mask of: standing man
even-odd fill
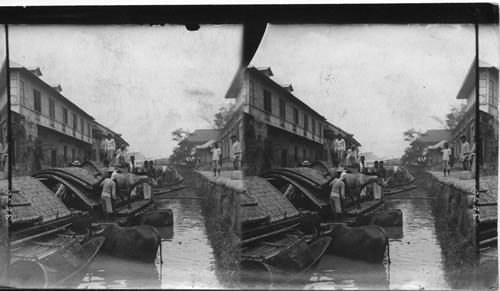
[[[461,146],[460,157],[460,161],[461,161],[463,166],[463,170],[468,170],[468,156],[470,149],[470,145],[467,141],[465,136],[461,136],[461,142],[462,142]]]
[[[233,141],[231,153],[233,160],[234,171],[235,170],[239,170],[239,168],[241,161],[241,154],[242,150],[241,149],[241,145],[239,141],[237,140],[235,135],[232,135],[231,137],[232,143]]]
[[[358,166],[358,170],[360,174],[361,173],[366,174],[367,172],[367,167],[365,161],[365,156],[361,156],[360,159]],[[364,187],[361,191],[360,196],[366,196],[366,187]]]
[[[128,165],[128,169],[129,173],[137,174],[137,169],[135,165],[135,156],[131,156]],[[131,197],[135,197],[137,193],[136,194],[137,187],[136,185],[131,191],[130,195]]]
[[[116,171],[112,173],[111,178],[105,178],[101,183],[102,188],[101,201],[105,219],[107,220],[111,217],[112,217],[114,212],[113,209],[113,200],[116,199],[116,179],[118,175]]]
[[[146,182],[144,182],[143,185],[143,195],[145,200],[147,200],[151,199],[151,186]],[[147,160],[145,161],[144,162],[144,168],[143,170],[145,175],[146,175],[149,177],[151,174],[151,169],[149,168],[149,164]]]
[[[342,172],[340,176],[340,178],[336,178],[330,183],[331,187],[330,202],[333,216],[336,221],[343,214],[342,210],[341,199],[344,200],[345,198],[345,181],[347,176],[346,172]]]
[[[340,133],[337,138],[334,142],[334,149],[336,153],[336,158],[339,163],[339,166],[344,164],[343,160],[346,149],[346,145],[345,140],[344,140],[342,135]]]
[[[115,140],[113,139],[111,134],[108,134],[106,139],[105,140],[105,148],[106,158],[108,161],[112,161],[113,157],[114,154],[116,149]]]
[[[451,148],[450,150],[449,145],[447,141],[444,145],[444,149],[441,150],[442,155],[443,167],[443,171],[445,178],[446,176],[446,172],[448,172],[448,177],[450,174],[450,167],[449,163],[451,152]]]
[[[215,146],[211,149],[212,155],[212,167],[214,172],[214,176],[216,176],[217,171],[218,172],[220,177],[221,168],[222,154],[222,152],[220,148],[218,148],[218,144],[216,141],[213,146]]]
[[[382,197],[382,188],[378,183],[374,183],[373,186],[373,198],[376,200],[380,200]],[[379,163],[380,162],[376,161],[374,163],[374,170],[377,176],[380,177],[380,172]]]

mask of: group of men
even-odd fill
[[[334,160],[338,163],[338,166],[356,166],[359,160],[359,151],[354,145],[347,149],[346,142],[342,134],[339,134],[333,143],[334,156]]]
[[[473,170],[474,165],[474,161],[475,149],[476,146],[475,141],[471,147],[465,136],[461,136],[460,156],[460,160],[462,163],[462,170]],[[449,177],[450,175],[452,163],[452,151],[449,147],[449,142],[444,142],[444,148],[440,150],[442,155],[443,171],[445,177],[447,173]]]
[[[242,151],[240,142],[239,142],[234,134],[231,137],[232,142],[231,153],[231,159],[233,163],[234,170],[239,170],[241,166],[241,159]],[[219,147],[216,141],[211,149],[212,155],[212,167],[215,177],[218,173],[220,177],[221,170],[223,157],[222,159],[222,151]]]
[[[335,218],[337,218],[343,214],[343,205],[342,201],[346,199],[345,193],[346,189],[347,179],[347,172],[343,171],[339,178],[335,178],[330,184],[331,188],[330,201],[332,212]],[[387,173],[383,161],[375,161],[373,167],[367,167],[364,156],[360,156],[360,161],[357,168],[360,173],[366,174],[375,175],[382,179],[382,181],[386,181],[387,177]],[[377,200],[382,199],[383,195],[383,191],[382,186],[377,183],[373,183],[373,198]],[[360,196],[366,196],[366,186],[361,191]]]
[[[115,161],[114,165],[121,165],[126,164],[127,147],[124,145],[119,146],[117,150],[117,148],[115,140],[113,139],[111,134],[108,134],[106,139],[105,140],[104,145],[105,155],[105,159],[110,162],[114,160]]]

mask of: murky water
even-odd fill
[[[450,285],[446,280],[441,251],[441,247],[437,238],[432,211],[433,200],[423,199],[413,199],[397,200],[387,200],[387,209],[401,209],[403,213],[403,226],[386,228],[390,238],[390,251],[391,265],[387,264],[387,260],[378,264],[371,264],[331,255],[325,255],[315,271],[305,289],[418,289],[422,288],[429,289],[449,289]],[[423,190],[416,189],[402,194],[397,194],[391,197],[425,197]]]
[[[121,260],[100,254],[96,258],[83,279],[76,287],[81,288],[139,288],[143,289],[158,288],[166,289],[179,288],[222,288],[217,279],[215,272],[215,261],[211,246],[207,238],[206,231],[201,211],[201,200],[193,199],[165,199],[160,203],[166,203],[166,207],[172,209],[174,216],[174,226],[159,228],[162,238],[162,248],[163,264],[160,264],[159,252],[155,263],[145,264]],[[193,197],[197,195],[187,188],[168,195],[178,197]]]

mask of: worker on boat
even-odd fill
[[[113,200],[116,199],[116,180],[118,176],[118,174],[116,171],[112,173],[111,178],[105,178],[102,183],[101,181],[102,190],[101,199],[102,207],[105,219],[107,220],[111,217],[112,217],[114,213],[113,204]]]
[[[341,200],[345,200],[345,193],[347,173],[345,171],[341,173],[340,178],[336,178],[330,183],[331,187],[330,202],[333,216],[335,220],[342,218],[343,214]]]

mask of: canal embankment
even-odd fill
[[[197,171],[193,173],[193,186],[200,197],[204,197],[202,212],[204,216],[208,238],[211,242],[216,260],[216,268],[220,283],[226,287],[236,287],[239,278],[240,238],[240,225],[238,217],[239,203],[240,194],[245,192],[244,182],[241,178],[241,172],[237,171],[223,171],[221,176],[214,176],[213,172],[205,171]]]
[[[444,264],[451,282],[458,282],[450,286],[454,288],[475,287],[487,288],[498,284],[498,270],[497,265],[498,261],[496,237],[497,233],[497,200],[498,178],[494,176],[480,176],[479,215],[479,225],[476,224],[474,204],[476,189],[474,179],[469,179],[467,172],[452,172],[450,176],[444,177],[443,172],[433,171],[426,171],[424,175],[424,184],[428,193],[435,198],[433,205],[433,210],[438,238],[442,244]],[[475,286],[464,286],[467,281],[474,282]],[[480,240],[479,246],[476,239],[477,232]]]

